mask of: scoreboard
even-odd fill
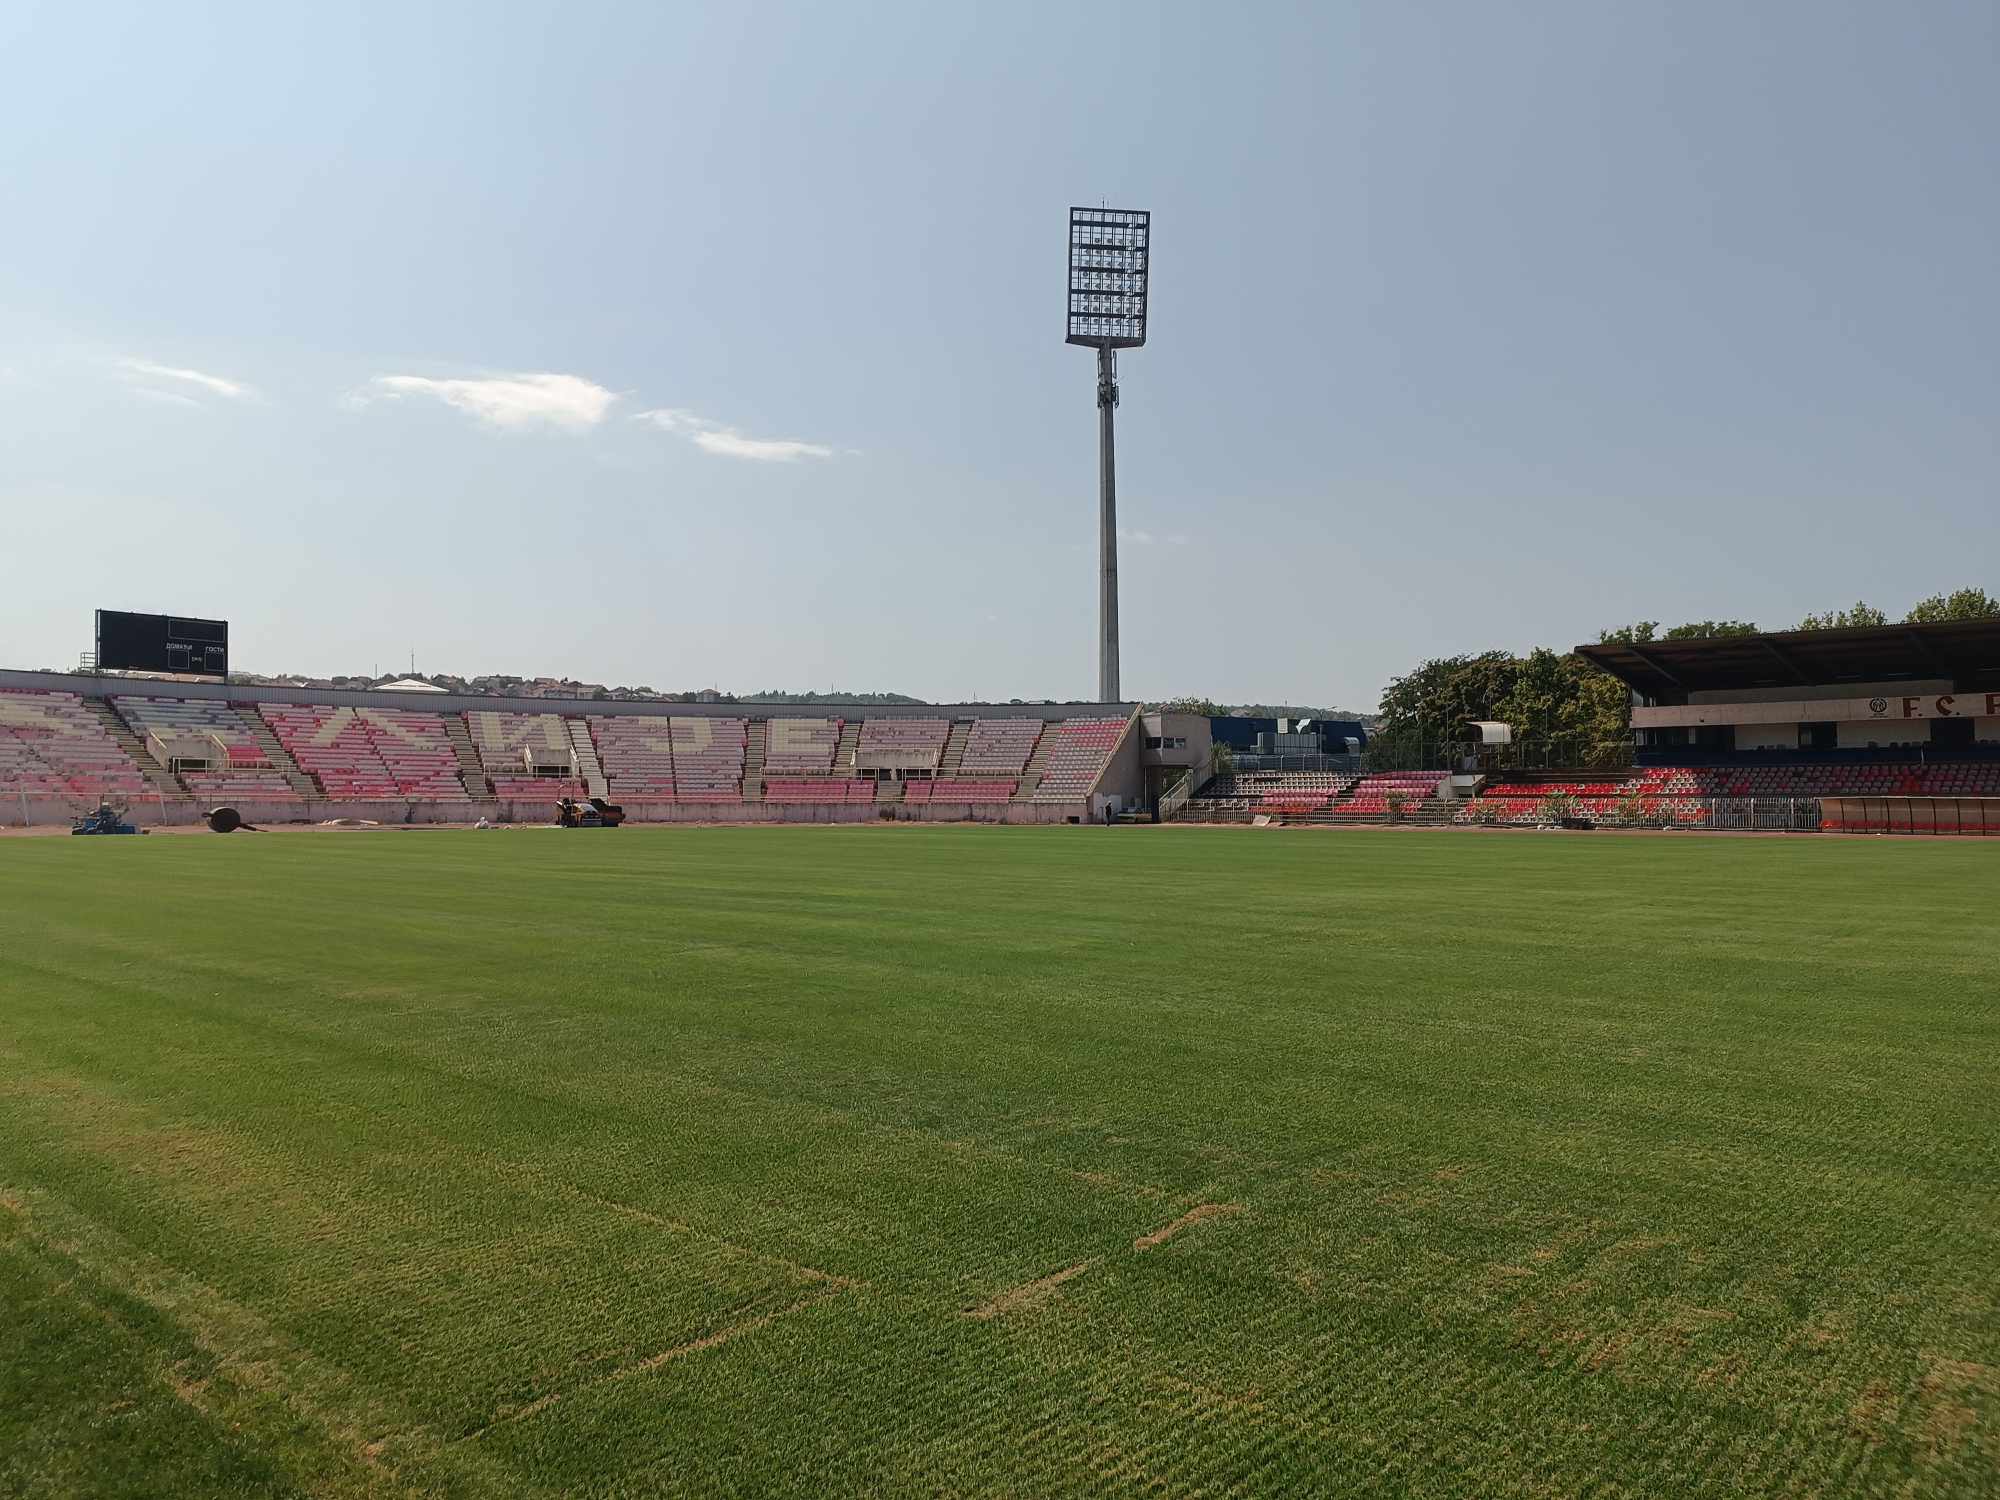
[[[99,609],[96,613],[96,662],[99,669],[223,677],[228,673],[228,628],[227,621]]]

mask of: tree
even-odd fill
[[[1928,623],[1959,620],[1974,620],[2000,617],[2000,601],[1981,588],[1964,588],[1947,595],[1940,593],[1923,600],[1913,607],[1905,619],[1910,623]]]
[[[1709,639],[1737,637],[1759,634],[1759,627],[1752,622],[1729,620],[1705,620],[1682,624],[1666,631],[1663,638],[1669,640]]]
[[[1509,652],[1498,651],[1426,661],[1410,673],[1392,680],[1384,691],[1379,727],[1370,737],[1371,764],[1378,768],[1430,766],[1437,757],[1439,745],[1462,741],[1466,721],[1497,718],[1495,706],[1512,691],[1520,664]]]
[[[1628,735],[1630,694],[1623,684],[1577,655],[1538,648],[1520,660],[1513,690],[1495,706],[1496,712],[1486,717],[1503,718],[1510,724],[1516,741],[1536,743],[1539,756],[1550,764],[1593,766],[1619,764]]]
[[[1196,714],[1211,717],[1224,717],[1224,710],[1211,700],[1196,696],[1187,696],[1164,701],[1152,706],[1157,712]]]
[[[1850,609],[1829,612],[1816,615],[1810,614],[1795,628],[1802,631],[1879,626],[1888,624],[1885,612],[1859,600]]]
[[[1634,624],[1612,630],[1601,631],[1598,638],[1600,644],[1642,644],[1655,640],[1658,626],[1657,621],[1641,621]]]

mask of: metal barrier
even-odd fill
[[[1813,798],[1714,798],[1696,800],[1704,803],[1708,810],[1708,821],[1697,826],[1726,831],[1819,832],[1822,820],[1820,800]]]
[[[1177,817],[1190,799],[1196,783],[1194,771],[1187,771],[1172,785],[1161,793],[1156,814],[1160,822],[1167,822]]]
[[[1260,812],[1285,825],[1550,828],[1558,826],[1565,817],[1580,817],[1600,829],[1774,832],[1820,832],[1823,823],[1820,798],[1724,798],[1662,797],[1624,801],[1608,810],[1578,808],[1573,801],[1554,798],[1525,815],[1503,816],[1497,802],[1479,799],[1427,798],[1406,803],[1392,814],[1388,810],[1360,812],[1334,805],[1307,815],[1275,813],[1249,799],[1201,799],[1176,809],[1182,821],[1249,822]]]

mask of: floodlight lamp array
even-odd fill
[[[1145,343],[1149,281],[1150,212],[1143,211],[1073,208],[1070,216],[1067,342],[1102,347],[1135,347]]]

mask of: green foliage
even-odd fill
[[[62,1497],[660,1495],[1991,1496],[2000,1405],[1993,1269],[2000,1035],[1991,848],[1902,841],[867,826],[6,840],[0,862],[0,1495]],[[1152,891],[1203,893],[1158,917]]]
[[[1212,700],[1201,697],[1191,696],[1172,699],[1148,705],[1149,710],[1154,712],[1195,714],[1211,717],[1221,717],[1225,711]]]
[[[1917,623],[1987,619],[2000,617],[2000,601],[1982,589],[1974,587],[1931,596],[1915,605],[1906,617],[1906,622]]]
[[[1848,609],[1808,615],[1795,628],[1801,631],[1880,626],[1888,623],[1886,614],[1881,610],[1864,602],[1858,602]]]
[[[1657,638],[1658,621],[1641,621],[1634,624],[1612,630],[1601,631],[1598,638],[1601,644],[1630,644],[1651,642]]]
[[[1667,630],[1662,638],[1668,640],[1717,639],[1759,634],[1759,627],[1753,622],[1730,620],[1705,620],[1685,623]]]
[[[1537,821],[1546,825],[1555,825],[1577,814],[1579,807],[1577,800],[1573,795],[1563,792],[1552,792],[1543,797],[1537,805]]]
[[[1227,744],[1220,741],[1211,741],[1211,773],[1216,776],[1228,776],[1234,774],[1235,764],[1233,748]]]
[[[1538,648],[1522,658],[1500,651],[1430,661],[1390,684],[1382,701],[1381,725],[1369,744],[1376,766],[1409,765],[1438,745],[1463,742],[1468,721],[1505,721],[1511,726],[1516,742],[1533,741],[1560,746],[1560,759],[1580,767],[1617,763],[1629,726],[1629,694],[1622,684],[1575,654]]]

